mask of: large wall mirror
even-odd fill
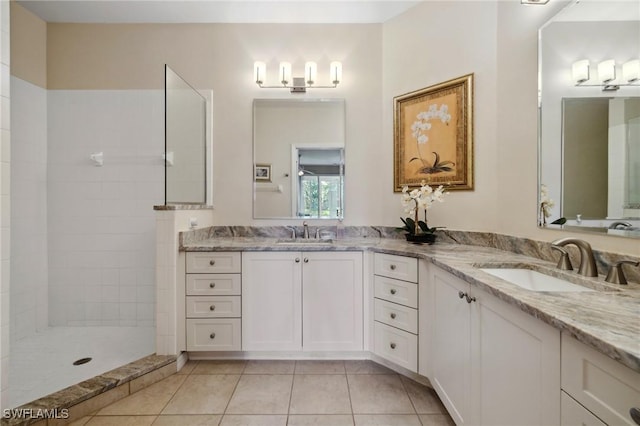
[[[596,0],[577,0],[571,2],[539,30],[539,182],[538,225],[569,230],[591,231],[613,235],[640,238],[640,80],[633,81],[634,69],[640,56],[640,8],[635,1]],[[605,67],[598,64],[613,59],[615,74],[612,80],[605,83]],[[588,67],[580,66],[576,62],[588,60]]]
[[[253,105],[254,155],[254,219],[286,218],[309,219],[341,219],[344,214],[344,194],[345,108],[344,99],[306,99],[302,100],[255,99]]]

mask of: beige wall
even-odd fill
[[[345,225],[374,224],[396,226],[402,211],[398,194],[393,194],[393,97],[471,72],[475,74],[475,191],[452,192],[445,203],[430,211],[430,225],[468,230],[491,231],[549,241],[567,234],[561,232],[537,229],[537,28],[567,2],[552,2],[543,7],[523,6],[518,2],[428,1],[381,25],[280,25],[220,24],[176,25],[155,24],[121,25],[49,24],[48,29],[48,88],[58,89],[162,88],[162,64],[167,63],[197,88],[214,89],[214,199],[216,223],[228,225],[260,225],[292,222],[252,220],[251,103],[254,97],[295,97],[284,90],[258,89],[252,82],[252,62],[263,59],[272,71],[279,60],[290,60],[298,75],[307,59],[317,60],[321,73],[332,59],[344,62],[344,83],[336,90],[316,90],[300,96],[345,97],[347,110],[346,195]],[[579,234],[599,249],[640,255],[637,240]]]
[[[38,86],[45,88],[47,87],[47,23],[14,1],[10,1],[11,25],[11,75],[15,76]]]

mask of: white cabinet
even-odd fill
[[[185,290],[186,336],[186,350],[191,351],[236,351],[241,349],[241,254],[237,252],[191,252],[186,254],[186,286]]]
[[[314,350],[359,351],[363,350],[363,285],[362,252],[305,252],[301,254],[303,259],[302,274],[302,299],[303,349],[310,351]]]
[[[243,350],[291,351],[300,350],[362,350],[363,334],[363,299],[362,252],[244,252],[243,257],[242,289],[243,331]]]
[[[581,405],[563,391],[561,393],[561,425],[566,426],[607,426],[603,422]]]
[[[594,415],[605,424],[612,425],[637,425],[630,416],[629,412],[631,408],[640,407],[640,373],[636,372],[563,333],[562,338],[562,387],[563,391]],[[575,421],[575,417],[566,419],[563,411],[563,425],[582,424]]]
[[[374,350],[375,354],[413,372],[418,372],[418,262],[415,258],[379,253],[374,253]]]
[[[457,425],[558,425],[560,421],[560,335],[559,331],[482,291],[470,290],[470,285],[442,269],[429,264],[427,282],[429,306],[424,307],[430,311],[431,335],[432,384]]]

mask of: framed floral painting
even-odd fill
[[[404,185],[414,188],[420,187],[422,181],[430,185],[445,185],[448,190],[473,190],[473,73],[464,76],[409,93],[394,98],[394,192],[401,192]]]

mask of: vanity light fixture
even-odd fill
[[[521,0],[521,4],[532,5],[544,5],[548,3],[550,1],[548,0]]]
[[[309,88],[336,88],[342,80],[342,63],[335,61],[330,63],[330,77],[331,85],[316,85],[317,75],[317,63],[309,61],[305,63],[305,68],[304,77],[292,77],[292,70],[290,62],[280,62],[278,70],[278,75],[281,85],[265,85],[266,77],[266,63],[257,60],[254,64],[254,82],[261,88],[266,88],[270,89],[279,88],[283,88],[290,89],[291,93],[304,93]]]
[[[602,91],[616,91],[622,86],[640,86],[640,59],[630,60],[622,65],[622,81],[617,80],[616,69],[616,65],[614,59],[608,59],[597,64],[597,73],[599,82],[592,82],[590,79],[590,65],[589,60],[581,60],[577,61],[572,64],[572,78],[576,86],[587,87],[602,87]]]

